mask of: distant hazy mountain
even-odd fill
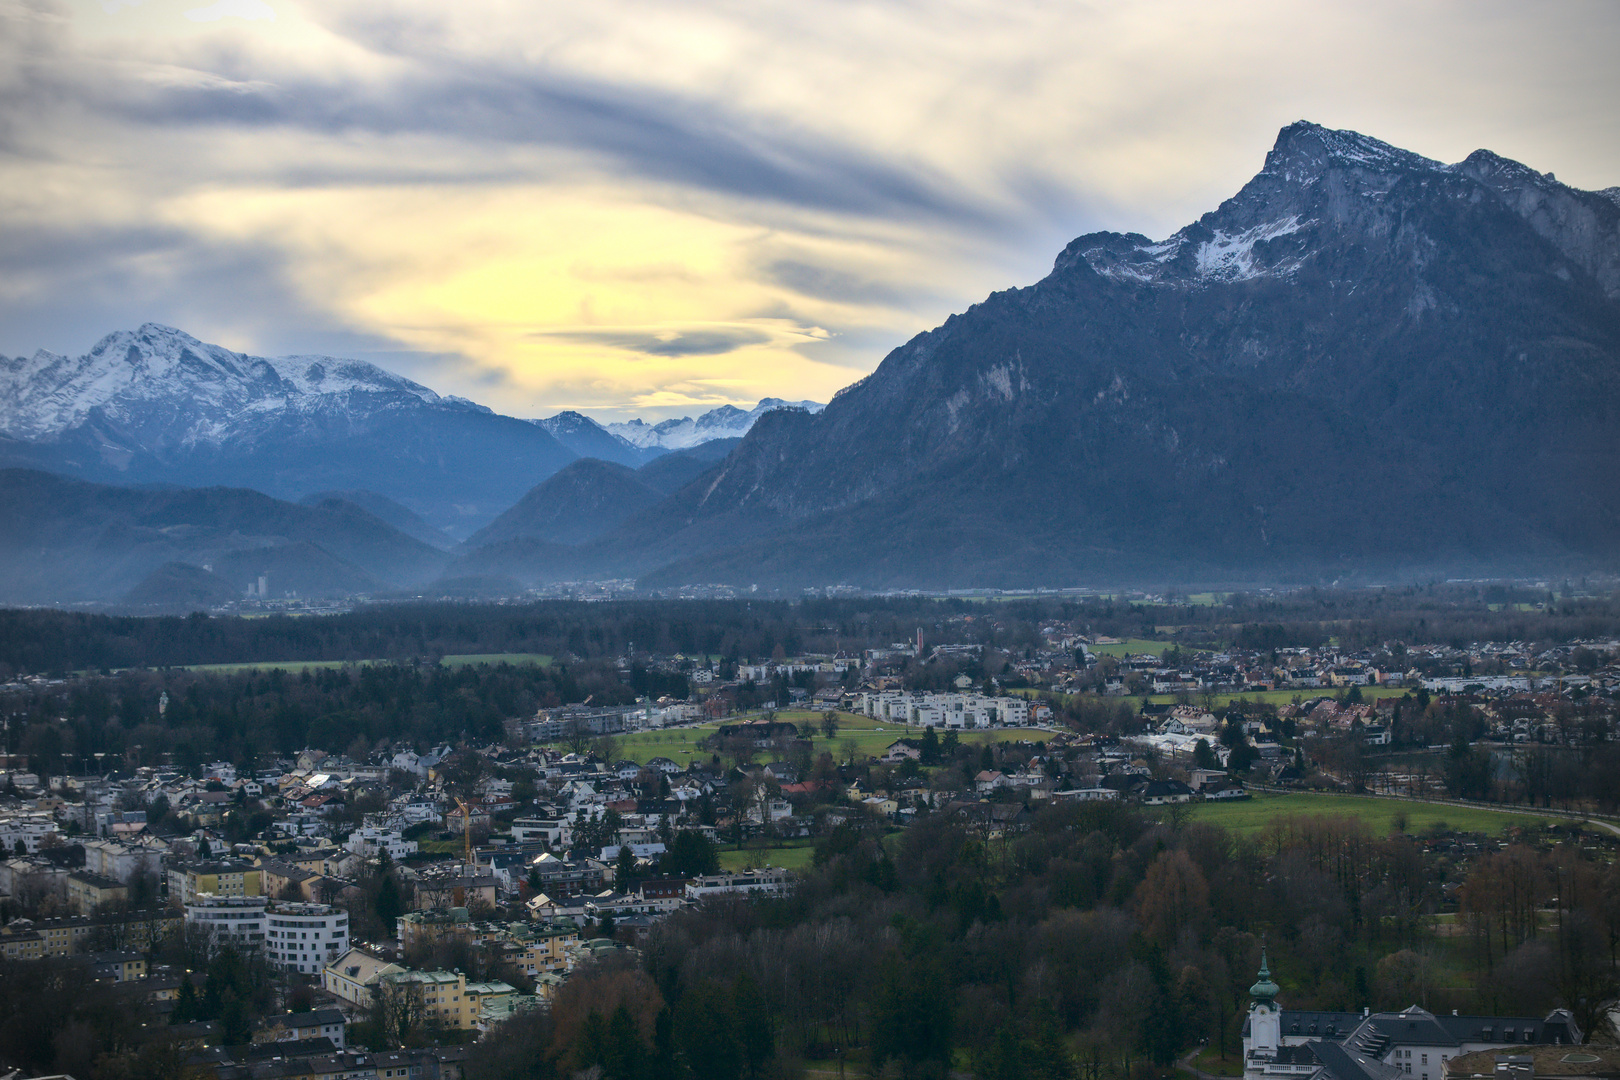
[[[0,358],[0,464],[23,465],[105,482],[243,486],[289,500],[332,489],[373,491],[405,505],[437,526],[464,535],[505,509],[536,483],[577,456],[540,427],[434,391],[364,362],[313,356],[259,358],[209,345],[172,328],[151,324],[109,335],[83,356],[71,358],[40,351],[30,358]]]
[[[532,422],[543,428],[573,453],[582,458],[593,458],[617,463],[635,468],[665,453],[662,446],[643,446],[632,443],[587,416],[574,411],[565,411],[554,416]]]
[[[644,448],[685,449],[718,439],[738,438],[746,434],[763,414],[782,409],[797,409],[812,413],[818,412],[825,406],[811,401],[792,402],[774,398],[764,398],[748,412],[727,404],[702,414],[695,420],[688,417],[666,420],[651,426],[640,419],[604,425],[605,429],[634,446]]]
[[[722,460],[742,441],[739,437],[713,440],[687,449],[666,453],[637,470],[637,476],[642,482],[666,495],[680,489]]]
[[[406,535],[441,550],[447,550],[455,546],[456,541],[401,504],[375,492],[360,490],[319,492],[303,497],[299,502],[306,506],[318,506],[330,500],[337,500],[354,505],[380,519]]]
[[[518,503],[466,541],[469,549],[522,537],[560,544],[579,544],[604,534],[635,512],[654,506],[665,493],[641,481],[635,471],[620,464],[592,459],[583,459],[573,462],[528,492]]]
[[[219,594],[222,580],[239,597],[263,575],[269,596],[324,597],[412,586],[438,578],[447,560],[443,553],[404,534],[351,503],[332,499],[312,508],[280,501],[255,491],[225,488],[143,490],[94,484],[30,470],[0,469],[0,604],[40,604],[119,601],[149,605]],[[175,571],[175,562],[205,571]]]
[[[644,573],[646,582],[853,583],[874,586],[1054,585],[1136,581],[1301,579],[1535,572],[1620,565],[1620,191],[1585,192],[1485,151],[1447,166],[1360,135],[1301,123],[1283,129],[1262,170],[1231,200],[1165,240],[1098,232],[1073,241],[1038,285],[998,293],[892,352],[873,374],[843,391],[818,415],[787,411],[764,416],[718,469],[588,548],[603,571]],[[548,573],[538,558],[524,572]]]

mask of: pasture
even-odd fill
[[[1399,799],[1329,794],[1298,793],[1278,794],[1259,792],[1247,801],[1193,803],[1192,822],[1221,825],[1234,832],[1250,834],[1262,832],[1273,820],[1290,815],[1354,816],[1364,821],[1373,834],[1383,836],[1395,831],[1396,816],[1405,815],[1405,832],[1418,835],[1437,827],[1497,835],[1513,826],[1532,827],[1567,819],[1538,816],[1532,811],[1495,811],[1480,808],[1431,804]]]

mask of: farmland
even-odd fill
[[[1562,818],[1537,816],[1533,811],[1499,812],[1480,808],[1429,804],[1408,800],[1359,796],[1300,793],[1281,794],[1257,793],[1248,801],[1195,803],[1192,821],[1220,825],[1235,832],[1249,834],[1262,832],[1273,820],[1290,815],[1318,815],[1351,816],[1362,819],[1375,835],[1386,835],[1394,831],[1397,817],[1404,815],[1406,832],[1417,834],[1439,827],[1497,835],[1512,826],[1537,826]]]

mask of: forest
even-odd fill
[[[791,898],[707,904],[659,923],[637,959],[581,970],[564,985],[551,1012],[515,1021],[474,1047],[468,1080],[545,1080],[600,1066],[604,1080],[729,1080],[800,1075],[805,1062],[837,1063],[855,1074],[942,1078],[953,1067],[983,1078],[1096,1078],[1154,1074],[1202,1040],[1233,1055],[1264,943],[1284,1008],[1340,1010],[1424,1008],[1539,1018],[1555,1007],[1571,1008],[1586,1036],[1608,1037],[1605,1013],[1620,992],[1614,963],[1620,936],[1620,886],[1611,843],[1568,830],[1518,835],[1505,844],[1449,834],[1375,836],[1355,817],[1284,817],[1260,834],[1240,836],[1169,813],[1162,821],[1130,807],[1098,805],[1040,809],[1026,825],[991,833],[948,813],[934,813],[898,835],[850,825],[822,839],[810,869]]]
[[[1078,632],[1126,638],[1159,638],[1168,626],[1183,645],[1227,645],[1261,650],[1321,644],[1332,638],[1351,651],[1395,641],[1460,645],[1473,641],[1561,642],[1620,634],[1620,594],[1578,596],[1498,585],[1436,585],[1394,589],[1306,589],[1272,595],[1234,593],[1208,604],[1168,596],[1153,604],[1105,597],[980,600],[913,597],[782,600],[644,600],[603,603],[540,601],[530,604],[377,604],[333,616],[187,617],[142,618],[42,610],[0,610],[0,676],[229,663],[438,659],[446,655],[521,652],[588,659],[647,653],[717,656],[738,659],[856,650],[912,640],[920,629],[928,641],[981,644],[1018,652],[1040,644],[1040,628],[1059,622]]]

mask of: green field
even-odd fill
[[[1156,656],[1162,656],[1164,652],[1174,646],[1174,642],[1153,641],[1142,639],[1127,639],[1116,643],[1088,646],[1089,651],[1095,655],[1120,657],[1149,654]]]
[[[775,713],[777,721],[814,725],[811,753],[831,752],[836,758],[843,759],[848,741],[853,741],[857,755],[874,756],[881,754],[895,740],[907,736],[921,738],[922,729],[889,723],[850,713],[838,713],[839,731],[830,742],[820,734],[820,722],[825,714],[801,710],[786,710]],[[736,724],[746,718],[734,717],[719,722],[618,736],[617,756],[644,764],[653,757],[667,757],[684,766],[708,753],[699,749],[699,744],[709,737],[723,724]],[[1014,737],[1016,733],[1005,731],[978,731],[961,734],[962,742],[974,745]],[[1045,737],[1040,733],[1031,733],[1034,738]]]
[[[718,854],[721,869],[725,871],[735,871],[766,865],[792,870],[801,870],[811,865],[814,851],[813,842],[805,840],[789,842],[765,849],[750,848],[740,849],[722,847]]]
[[[1392,833],[1397,813],[1407,816],[1406,832],[1418,835],[1439,824],[1462,831],[1497,834],[1512,826],[1536,826],[1558,818],[1541,817],[1524,811],[1498,812],[1470,807],[1435,805],[1405,800],[1339,795],[1256,793],[1251,800],[1226,803],[1215,802],[1195,804],[1191,820],[1201,823],[1218,824],[1235,832],[1252,833],[1261,831],[1274,819],[1289,815],[1325,815],[1360,817],[1377,836]]]
[[[504,663],[513,666],[527,665],[544,667],[552,665],[554,658],[548,654],[524,653],[494,653],[490,654],[460,654],[443,656],[440,661],[441,666],[458,667],[473,665],[483,665],[496,666]]]

